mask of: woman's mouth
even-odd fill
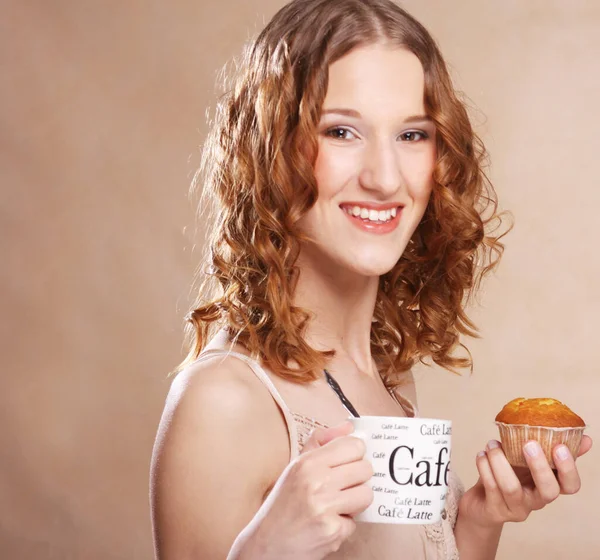
[[[378,209],[357,204],[342,204],[340,207],[352,222],[361,229],[373,233],[388,233],[394,230],[398,225],[402,211],[402,206],[389,204]]]

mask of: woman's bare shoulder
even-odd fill
[[[157,556],[161,558],[224,558],[235,537],[254,516],[263,499],[289,461],[289,447],[287,431],[277,406],[267,390],[244,362],[233,357],[214,356],[190,365],[176,376],[168,394],[153,453],[151,473],[151,496]]]
[[[264,385],[254,374],[248,364],[237,358],[225,355],[207,357],[188,366],[177,375],[173,381],[166,401],[162,424],[171,427],[176,422],[178,432],[193,432],[210,426],[211,432],[223,437],[223,446],[229,438],[247,437],[257,445],[264,439],[269,439],[272,447],[272,438],[282,439],[283,434],[287,439],[287,432],[277,405]]]

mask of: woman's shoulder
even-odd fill
[[[245,363],[230,356],[211,356],[186,366],[174,379],[167,397],[154,448],[152,469],[154,482],[167,481],[171,490],[190,472],[218,484],[237,477],[246,484],[254,488],[257,496],[267,492],[289,462],[289,441],[287,431],[276,404]],[[244,463],[244,476],[238,473],[240,462]],[[183,486],[180,493],[185,494]]]
[[[154,449],[151,470],[151,496],[153,507],[153,523],[165,555],[182,556],[181,551],[211,547],[226,550],[239,531],[246,525],[260,506],[264,497],[287,465],[289,457],[286,429],[275,403],[246,363],[231,356],[216,355],[205,357],[185,367],[173,380],[166,402]],[[197,527],[211,527],[210,531],[198,533]],[[231,503],[241,504],[232,510]],[[220,522],[227,517],[228,524]]]
[[[280,430],[280,416],[276,405],[261,381],[253,373],[249,364],[233,356],[221,353],[213,355],[208,355],[184,368],[173,381],[167,399],[165,410],[172,410],[173,414],[182,416],[186,420],[181,429],[192,428],[198,423],[209,423],[213,430],[225,436],[235,435],[256,437],[252,431],[260,428],[258,434],[269,434],[276,435]]]

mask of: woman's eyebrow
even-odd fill
[[[361,113],[353,109],[345,108],[330,108],[322,111],[322,116],[333,114],[342,115],[351,117],[359,119],[362,118]],[[428,115],[422,114],[417,114],[405,118],[402,122],[407,124],[420,123],[431,123],[434,121]]]
[[[412,124],[413,123],[432,123],[433,119],[427,115],[414,115],[406,118],[403,122]]]
[[[357,111],[353,109],[339,108],[334,108],[330,109],[327,109],[322,112],[322,115],[333,114],[337,114],[357,118],[361,118],[361,114]]]

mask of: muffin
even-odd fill
[[[586,422],[560,401],[550,398],[536,398],[530,399],[518,398],[507,403],[495,418],[500,432],[500,436],[505,454],[511,465],[516,466],[527,466],[523,451],[524,444],[532,439],[538,441],[550,464],[551,468],[555,468],[552,453],[553,448],[560,443],[567,446],[573,456],[577,457]]]

